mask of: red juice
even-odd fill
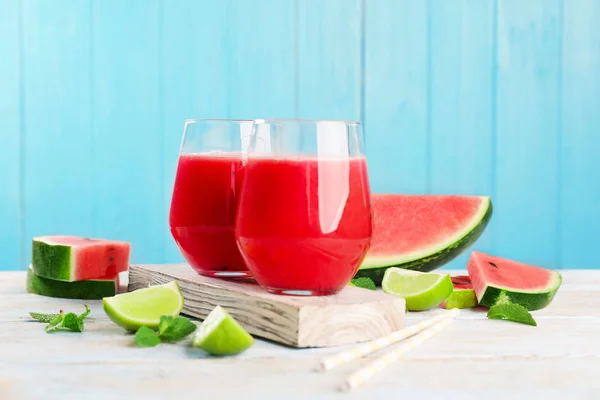
[[[306,157],[302,158],[251,158],[246,166],[244,186],[240,195],[236,235],[243,256],[254,278],[271,292],[293,294],[333,294],[347,285],[356,272],[370,245],[372,230],[369,184],[365,157],[329,158]]]
[[[171,232],[185,259],[201,275],[227,277],[248,276],[249,274],[235,241],[234,228],[237,204],[237,195],[243,175],[241,153],[198,153],[180,155],[175,181],[170,211],[170,226]]]

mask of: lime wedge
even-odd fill
[[[406,302],[406,306],[409,311],[420,311],[429,309],[439,305],[453,292],[453,285],[449,274],[431,273],[425,273],[393,267],[387,269],[382,280],[382,288],[385,293],[396,295],[404,298]]]
[[[181,311],[184,303],[184,299],[177,281],[172,281],[162,285],[156,285],[126,293],[120,294],[110,297],[102,298],[104,311],[113,322],[129,331],[134,331],[143,325],[156,330],[162,315],[177,317]]]
[[[254,342],[253,337],[228,314],[226,310],[217,305],[208,315],[198,329],[192,342],[193,346],[198,347],[210,354],[220,356],[238,354],[250,347]]]

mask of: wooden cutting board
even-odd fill
[[[175,280],[179,283],[185,299],[182,314],[202,319],[217,305],[222,306],[246,329],[253,335],[294,347],[326,347],[368,341],[388,334],[403,327],[405,311],[405,303],[404,299],[377,291],[348,286],[336,295],[315,297],[277,295],[269,293],[255,283],[226,280],[201,276],[186,264],[164,264],[162,265],[131,265],[129,273],[128,291]]]

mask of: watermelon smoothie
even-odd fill
[[[356,272],[370,245],[372,230],[369,186],[366,159],[362,157],[320,158],[316,156],[250,157],[246,165],[244,186],[240,195],[236,231],[238,244],[248,267],[256,281],[271,292],[281,294],[316,295],[334,294],[347,285]]]
[[[204,152],[204,153],[180,154],[175,180],[169,219],[171,233],[183,256],[193,269],[204,276],[229,277],[245,277],[249,274],[236,244],[234,230],[239,187],[243,177],[243,166],[240,152]]]

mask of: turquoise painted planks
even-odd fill
[[[10,270],[23,268],[23,263],[20,245],[21,227],[20,186],[20,151],[21,147],[20,88],[21,81],[20,44],[20,3],[10,0],[0,0],[0,136],[2,145],[0,147],[0,218],[0,252],[2,259],[0,270]]]
[[[533,1],[505,0],[498,3],[498,40],[497,49],[498,71],[497,115],[496,212],[492,233],[495,252],[499,255],[547,267],[557,267],[557,214],[558,174],[556,158],[561,131],[558,126],[560,107],[561,0],[537,0]]]
[[[162,108],[163,116],[162,127],[163,143],[162,147],[164,163],[163,172],[165,202],[164,215],[168,216],[184,122],[188,118],[228,118],[229,63],[227,45],[229,39],[227,32],[230,20],[229,8],[227,2],[186,0],[177,2],[163,3],[162,18],[161,66],[162,74]],[[173,240],[168,227],[168,220],[166,216],[161,227],[165,235],[165,262],[182,262],[183,258]],[[209,37],[211,40],[195,40]]]
[[[562,138],[559,156],[560,176],[559,220],[558,235],[560,254],[560,265],[564,268],[600,268],[600,255],[594,250],[600,238],[600,178],[598,180],[600,144],[600,2],[593,0],[570,1],[564,0],[564,18],[562,62]]]
[[[229,117],[243,119],[274,117],[295,117],[295,60],[294,41],[295,35],[294,12],[294,2],[277,0],[257,0],[253,1],[233,1],[227,26],[223,27],[229,34],[225,49],[228,56],[228,79],[230,84],[228,93]]]
[[[367,154],[372,188],[374,192],[405,193],[425,193],[427,189],[429,143],[428,130],[428,10],[426,1],[398,0],[365,1],[364,103],[364,116]]]
[[[30,244],[32,236],[59,234],[88,236],[92,234],[92,183],[91,100],[90,81],[91,75],[90,52],[90,1],[67,0],[61,8],[50,2],[30,0],[22,2],[23,11],[24,113],[26,120],[22,138],[25,148],[24,173],[24,210],[26,214],[23,243],[27,264],[30,260]]]
[[[117,0],[105,0],[93,2],[93,78],[93,158],[94,174],[93,181],[94,233],[98,236],[130,241],[132,245],[132,262],[161,263],[164,258],[164,222],[166,218],[163,187],[161,120],[159,73],[159,51],[160,37],[158,1],[135,0],[124,2]]]
[[[494,53],[495,34],[494,29],[495,5],[493,1],[470,0],[462,2],[461,8],[456,3],[443,0],[432,0],[430,11],[430,41],[431,45],[430,60],[430,95],[431,113],[429,117],[431,130],[430,171],[429,178],[430,192],[441,194],[491,195],[494,203],[494,110]],[[496,218],[492,218],[484,234],[472,248],[486,252],[491,250],[491,231]],[[467,251],[445,267],[449,268],[464,268],[471,252]]]
[[[298,117],[312,119],[345,119],[361,120],[361,83],[362,0],[331,0],[327,1],[313,0],[298,1],[298,56],[297,65],[298,75],[297,79]]]

